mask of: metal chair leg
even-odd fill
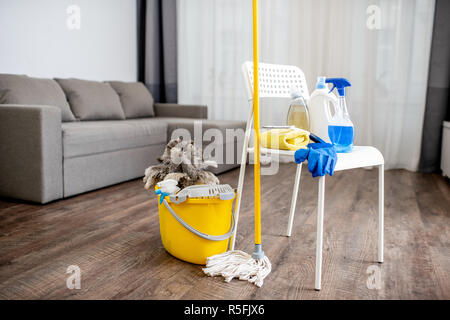
[[[379,172],[379,177],[378,204],[378,208],[379,212],[378,217],[378,261],[379,263],[383,263],[383,259],[384,233],[384,165],[380,165],[378,168]]]
[[[325,186],[325,176],[321,176],[319,180],[318,193],[318,204],[317,227],[316,252],[316,259],[315,282],[315,290],[321,290],[321,282],[322,260],[323,234],[323,228],[324,208]]]
[[[235,196],[237,197],[234,211],[235,211],[234,215],[235,223],[235,229],[233,234],[232,239],[230,250],[234,250],[238,225],[240,208],[242,197],[244,179],[248,153],[248,146],[250,139],[251,129],[253,118],[253,112],[251,107],[249,117],[247,123],[245,135],[243,150],[241,161],[240,173],[239,175],[237,195]]]
[[[292,197],[291,202],[290,212],[287,230],[287,236],[289,237],[291,236],[294,218],[296,206],[297,199],[298,197],[298,193],[300,182],[301,176],[302,164],[298,164],[295,179]]]

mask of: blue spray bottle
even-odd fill
[[[330,122],[328,128],[329,137],[335,148],[337,153],[344,153],[351,152],[353,148],[354,134],[354,127],[349,115],[346,103],[345,94],[345,88],[351,86],[351,84],[346,78],[327,78],[325,83],[332,83],[333,87],[330,92],[331,93],[336,87],[339,95],[338,104],[335,113]]]

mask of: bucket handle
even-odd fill
[[[205,234],[197,230],[184,221],[180,216],[179,217],[164,198],[163,202],[165,206],[175,219],[183,226],[191,232],[196,235],[204,239],[214,241],[222,241],[228,239],[233,235],[235,228],[235,220],[233,214],[232,215],[233,224],[229,231],[225,234],[217,236]]]

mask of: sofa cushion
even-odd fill
[[[120,99],[118,95],[111,86],[110,84],[100,82],[76,79],[54,79],[60,84],[66,95],[72,110],[76,117],[82,120],[116,120],[125,119],[125,115],[121,106]]]
[[[148,119],[125,120],[117,121],[92,121],[65,123],[62,126],[63,140],[63,154],[64,158],[70,158],[108,152],[166,143],[167,141],[167,123],[150,118]]]
[[[150,117],[154,117],[154,101],[152,96],[148,90],[143,83],[137,82],[128,82],[110,81],[108,82],[117,93],[119,95],[123,110],[127,119]]]
[[[58,83],[51,79],[46,79],[34,78],[24,75],[4,74],[0,74],[0,104],[42,105],[55,106],[61,108],[62,121],[74,121],[75,117],[71,111],[65,95]]]

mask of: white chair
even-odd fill
[[[297,87],[305,99],[309,100],[309,94],[304,73],[298,67],[292,66],[268,64],[261,63],[259,67],[260,86],[259,90],[260,98],[290,98],[291,86]],[[382,154],[376,148],[368,146],[355,146],[351,153],[339,153],[335,171],[340,171],[358,168],[378,166],[379,177],[378,200],[379,212],[378,225],[378,262],[383,263],[383,245],[384,205],[384,160]],[[249,147],[250,137],[253,119],[253,62],[245,62],[242,67],[251,111],[247,123],[238,184],[238,192],[235,210],[236,227],[231,248],[233,250],[234,248],[240,209],[242,191],[248,154],[252,154],[254,150]],[[321,286],[322,253],[325,188],[325,176],[319,178],[318,187],[318,203],[317,226],[315,285],[315,290],[320,290]],[[287,236],[291,236],[297,198],[300,183],[302,164],[297,164],[297,169],[294,184],[287,230]],[[295,163],[294,157],[295,151],[289,151],[261,148],[261,157],[268,157],[285,162],[287,161]]]

